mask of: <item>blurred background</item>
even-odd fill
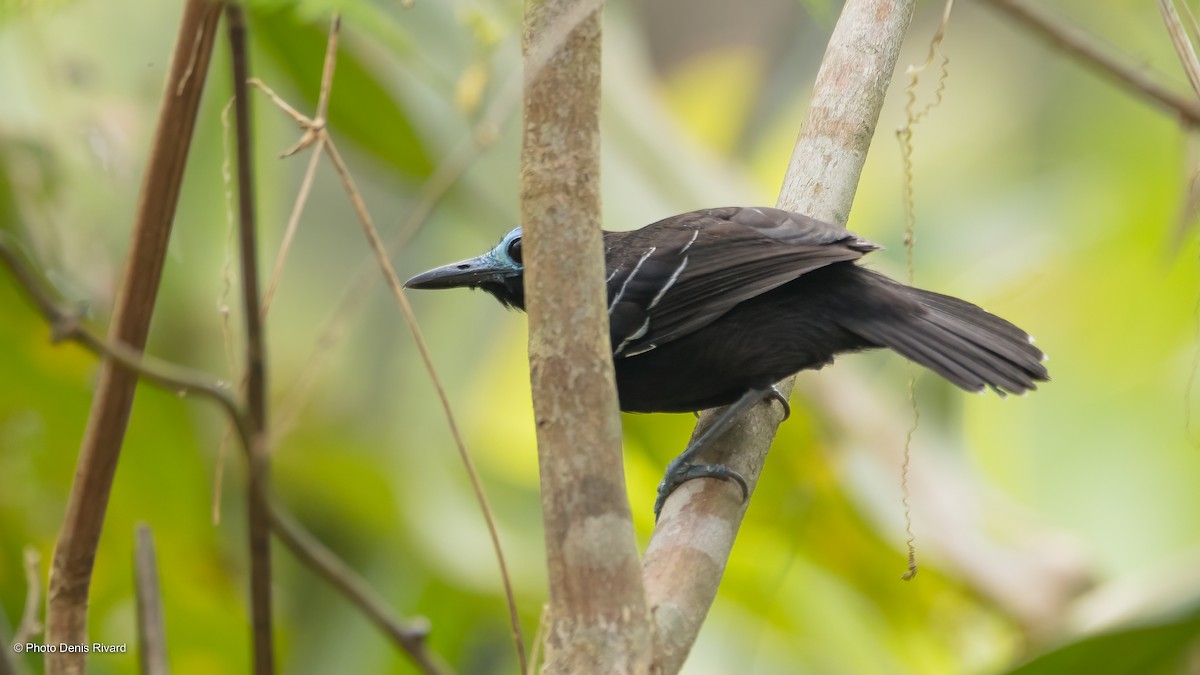
[[[848,356],[818,373],[803,373],[733,552],[723,585],[685,673],[999,673],[1026,663],[1026,672],[1200,672],[1200,404],[1192,393],[1198,350],[1196,236],[1178,225],[1183,193],[1196,161],[1176,120],[1049,49],[983,3],[959,3],[943,47],[950,73],[941,103],[914,132],[916,284],[969,299],[1031,331],[1048,354],[1053,381],[1026,398],[967,395],[924,371],[916,380],[921,416],[911,451],[911,516],[921,574],[908,583],[899,461],[911,420],[905,361],[890,353]],[[517,671],[498,571],[479,510],[407,328],[369,261],[362,232],[333,172],[322,163],[268,322],[274,490],[283,504],[363,575],[398,613],[432,621],[431,646],[464,674]],[[386,237],[400,277],[484,251],[517,223],[521,4],[516,0],[325,1],[251,3],[252,72],[311,115],[331,11],[343,11],[342,47],[330,110],[330,128]],[[603,191],[606,228],[629,229],[697,207],[774,204],[826,41],[841,5],[823,0],[610,2],[604,14]],[[64,300],[107,326],[182,3],[60,0],[0,3],[0,227],[24,246]],[[242,672],[249,664],[242,460],[233,448],[219,470],[224,420],[210,404],[145,386],[138,392],[92,580],[90,638],[129,645],[130,654],[91,656],[91,673],[129,672],[136,668],[132,563],[134,525],[146,521],[156,534],[171,666],[176,674]],[[497,516],[528,642],[538,625],[546,584],[523,318],[477,292],[409,294]],[[25,599],[22,548],[40,551],[44,584],[97,374],[97,359],[74,345],[55,346],[6,273],[0,273],[0,637],[11,638]],[[220,114],[230,96],[227,45],[216,48],[147,351],[236,382],[241,364],[227,357],[222,309],[233,304],[230,335],[239,337],[223,168],[226,143]],[[277,546],[275,563],[279,654],[285,673],[412,673],[412,665],[341,598]],[[868,264],[903,279],[905,268],[902,152],[893,131],[904,123],[904,68],[923,62],[943,6],[921,1],[850,217],[850,229],[885,246]],[[1187,91],[1179,63],[1153,2],[1057,0],[1044,6]],[[271,268],[308,156],[277,160],[299,131],[265,96],[255,95],[263,270]],[[653,494],[665,463],[685,446],[691,415],[623,416],[629,494],[642,545],[651,532]],[[932,100],[936,68],[924,76],[918,100]],[[41,658],[12,656],[19,667],[41,673]]]

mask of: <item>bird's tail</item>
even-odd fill
[[[1036,382],[1049,380],[1044,353],[1034,345],[1030,335],[1013,324],[970,303],[956,298],[903,285],[870,271],[871,285],[883,284],[891,292],[883,294],[893,300],[886,309],[857,315],[844,323],[844,327],[873,343],[893,350],[913,361],[934,371],[952,383],[966,390],[982,392],[988,387],[1003,395],[1007,393],[1021,394],[1036,389]]]

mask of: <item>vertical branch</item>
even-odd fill
[[[777,205],[824,221],[845,224],[860,175],[913,9],[913,0],[847,0],[829,43],[818,74],[807,118],[801,127]],[[664,673],[677,672],[685,660],[716,593],[731,548],[747,504],[728,497],[733,491],[722,481],[699,480],[683,483],[667,501],[645,556],[644,571],[646,590],[659,640],[659,663]],[[780,419],[779,406],[757,405],[706,454],[702,461],[726,464],[742,475],[753,492]],[[793,377],[777,385],[786,396],[792,389]],[[700,418],[698,434],[713,417],[711,411]]]
[[[618,673],[649,672],[652,643],[622,465],[620,428],[606,312],[599,190],[600,2],[596,0],[526,0],[522,53],[526,70],[521,180],[521,211],[533,402],[535,410],[549,578],[550,605],[545,673],[605,672]],[[553,39],[563,25],[568,28],[561,43]]]
[[[206,77],[221,6],[208,0],[188,0],[184,9],[152,147],[138,203],[131,242],[109,332],[109,340],[141,350],[146,341],[201,94]],[[86,619],[90,580],[111,486],[135,391],[137,376],[107,359],[102,363],[62,527],[57,541],[51,567],[47,609],[47,642],[78,644],[87,642]],[[46,671],[52,675],[84,673],[84,654],[55,652],[46,655]]]
[[[240,5],[229,4],[226,8],[228,34],[232,55],[239,218],[239,238],[241,261],[244,317],[246,333],[246,376],[247,410],[251,427],[251,444],[249,448],[248,527],[251,574],[250,586],[255,674],[264,675],[274,672],[272,637],[270,545],[270,510],[266,499],[268,478],[266,431],[266,383],[265,352],[258,286],[254,185],[248,89],[249,70],[244,15]]]
[[[167,675],[169,671],[167,657],[164,614],[153,537],[150,527],[144,523],[137,526],[135,536],[134,572],[140,671],[141,675]]]

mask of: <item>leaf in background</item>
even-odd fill
[[[347,49],[344,30],[329,108],[329,125],[353,141],[362,149],[408,177],[422,180],[432,172],[432,163],[407,114],[363,62]],[[303,22],[292,12],[259,10],[253,33],[257,42],[304,96],[307,106],[295,104],[303,112],[311,113],[317,100],[327,38],[326,30]]]
[[[1200,609],[1194,609],[1176,619],[1153,624],[1126,628],[1087,637],[1044,654],[1009,672],[1009,675],[1061,675],[1069,673],[1104,673],[1108,675],[1140,675],[1163,672],[1179,672],[1186,655],[1200,645]]]

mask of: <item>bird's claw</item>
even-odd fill
[[[723,464],[684,464],[678,467],[670,469],[664,477],[658,488],[658,493],[654,507],[656,523],[667,498],[681,485],[687,481],[699,478],[714,478],[735,483],[741,490],[743,503],[748,498],[749,492],[747,484],[743,477],[737,472]]]
[[[767,393],[765,398],[775,400],[782,406],[783,412],[783,417],[781,423],[790,418],[791,412],[790,404],[785,396],[779,391],[777,387],[772,386]]]

